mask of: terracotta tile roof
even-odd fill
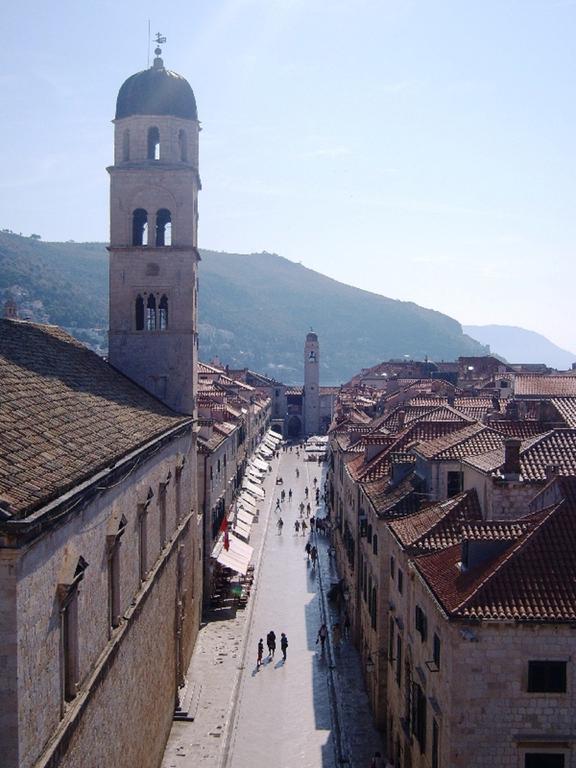
[[[502,446],[504,438],[500,433],[479,423],[475,423],[431,441],[421,443],[416,450],[418,454],[429,460],[442,461],[455,461],[467,456],[482,454]]]
[[[410,472],[401,482],[394,486],[392,486],[388,477],[372,482],[362,484],[363,489],[370,500],[379,518],[386,519],[400,517],[413,513],[419,509],[422,497],[420,493],[421,481],[414,472]]]
[[[576,397],[569,397],[567,398],[553,398],[551,401],[555,408],[565,421],[567,426],[572,427],[576,427]]]
[[[135,449],[172,428],[188,422],[189,418],[176,414],[59,328],[9,320],[0,320],[0,432],[2,439],[0,450],[0,496],[8,500],[15,515],[25,515],[65,492]]]
[[[489,421],[490,427],[499,432],[505,437],[525,440],[545,433],[550,431],[550,425],[544,422],[533,420],[514,420],[500,419],[496,418]]]
[[[567,475],[576,475],[576,429],[557,429],[525,441],[521,444],[520,459],[521,479],[528,482],[542,482],[546,480],[546,469],[552,466],[557,467],[558,474]],[[484,472],[502,476],[502,470],[504,463],[504,449],[502,448],[477,456],[467,457],[464,462]]]
[[[576,397],[576,376],[570,375],[520,374],[513,375],[514,387],[514,392],[515,396],[562,397]]]
[[[471,570],[463,572],[460,566],[462,551],[460,544],[429,555],[415,558],[414,564],[449,616],[467,619],[494,620],[513,620],[523,622],[572,622],[576,620],[576,527],[574,523],[576,512],[576,477],[566,481],[573,488],[567,498],[550,508],[523,519],[524,530],[507,532],[510,537],[499,554],[482,562]]]
[[[303,387],[290,387],[286,389],[286,395],[288,396],[292,396],[303,395]]]
[[[476,492],[473,488],[441,503],[432,505],[421,511],[398,520],[389,523],[390,529],[402,547],[411,554],[428,552],[444,549],[463,540],[463,524],[473,521],[481,521],[481,511]]]

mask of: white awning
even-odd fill
[[[264,490],[254,483],[244,477],[242,488],[259,500],[264,499],[265,495]]]
[[[265,473],[268,471],[268,463],[257,457],[254,457],[250,460],[249,465],[252,465],[259,470]]]
[[[236,514],[236,518],[237,522],[241,522],[244,525],[249,527],[253,524],[254,516],[248,512],[242,509],[237,509]]]
[[[246,477],[259,484],[263,482],[265,476],[250,467],[247,470]]]
[[[241,491],[240,495],[238,497],[237,503],[238,507],[242,507],[247,509],[250,513],[254,515],[258,514],[258,510],[256,504],[256,502],[252,496],[245,491]]]
[[[229,547],[227,551],[224,547],[224,534],[220,534],[212,552],[212,557],[226,567],[230,568],[238,573],[245,575],[247,571],[253,551],[253,547],[243,542],[233,533],[228,533]]]
[[[274,431],[274,430],[269,429],[271,430],[268,430],[264,437],[265,439],[269,439],[273,441],[275,445],[278,445],[281,441],[282,443],[282,436]]]
[[[249,540],[250,532],[250,526],[248,526],[239,521],[238,521],[233,525],[233,530],[234,534],[238,536],[243,540],[247,542]]]
[[[269,448],[264,444],[261,444],[257,450],[257,454],[265,458],[271,459],[273,456],[273,450]]]

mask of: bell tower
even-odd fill
[[[319,346],[318,337],[316,333],[311,332],[307,334],[304,351],[304,429],[306,436],[317,435],[320,431],[320,407],[319,384]]]
[[[195,98],[189,83],[181,76],[165,68],[159,46],[152,67],[128,78],[119,90],[115,117],[114,164],[107,169],[110,175],[110,263],[109,360],[112,365],[178,412],[193,415],[195,408],[197,357],[197,266],[199,259],[197,247],[198,194],[201,187],[198,158],[199,125]],[[158,35],[157,43],[166,41]]]

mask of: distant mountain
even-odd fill
[[[321,384],[337,384],[348,379],[361,368],[392,357],[451,361],[460,355],[486,354],[487,349],[463,333],[460,324],[450,317],[410,302],[401,302],[343,284],[274,254],[235,254],[201,251],[199,320],[201,357],[207,360],[216,356],[233,367],[248,367],[274,376],[287,383],[301,383],[303,376],[303,347],[305,334],[312,328],[320,335]],[[83,340],[103,348],[107,323],[108,262],[105,244],[95,243],[48,243],[2,231],[0,235],[0,298],[15,297],[22,316],[63,326]]]
[[[558,347],[544,336],[535,332],[514,326],[496,325],[477,326],[468,325],[463,326],[464,332],[484,344],[489,345],[492,351],[500,355],[512,363],[544,363],[553,368],[564,370],[571,368],[572,363],[576,361],[576,354]]]

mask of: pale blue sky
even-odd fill
[[[194,89],[202,122],[201,157],[200,245],[214,250],[274,252],[347,283],[446,312],[464,323],[516,324],[545,334],[558,344],[576,351],[575,296],[576,196],[576,0],[165,0],[99,0],[22,0],[3,9],[0,72],[2,167],[0,182],[0,225],[25,234],[37,231],[46,240],[106,240],[108,236],[108,177],[104,169],[112,158],[112,125],[117,91],[126,77],[147,66],[147,20],[169,38],[163,54],[166,66],[186,76]]]

